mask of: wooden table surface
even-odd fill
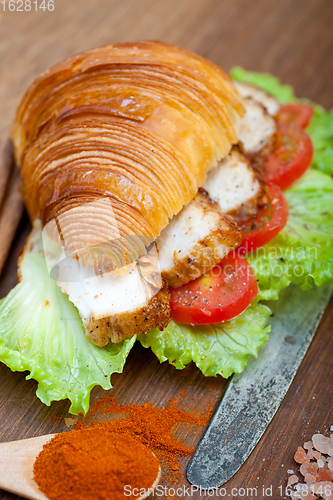
[[[158,39],[185,46],[212,60],[228,71],[235,64],[252,70],[272,72],[284,82],[292,84],[299,96],[307,97],[327,107],[333,107],[332,79],[333,73],[333,0],[89,0],[55,0],[54,12],[8,12],[8,0],[5,13],[0,1],[0,136],[7,136],[19,98],[34,77],[49,66],[76,52],[115,41],[143,39]],[[273,498],[280,498],[278,487],[286,485],[287,468],[296,469],[292,459],[295,449],[317,431],[326,433],[333,420],[332,406],[333,396],[332,372],[333,334],[333,301],[322,321],[315,338],[289,391],[277,414],[258,445],[243,467],[227,484],[228,492],[234,487],[258,488],[257,498],[269,498],[270,494],[262,494],[262,487],[272,487]],[[222,379],[206,379],[192,366],[186,369],[186,376],[167,364],[160,364],[151,352],[136,345],[130,355],[123,374],[113,376],[114,389],[110,391],[122,403],[142,403],[149,401],[159,406],[166,405],[170,397],[186,389],[188,405],[200,399],[202,408],[209,402],[217,402],[227,385]],[[14,373],[0,364],[0,441],[6,441],[66,430],[65,424],[52,420],[51,415],[67,416],[68,402],[53,403],[49,409],[35,398],[36,382],[26,380],[23,373]],[[0,282],[0,293],[3,297],[16,282],[16,262],[18,253],[30,228],[26,215],[21,224]],[[198,434],[184,430],[187,443],[195,445],[199,438]],[[0,491],[0,499],[13,500],[19,497]],[[104,392],[96,388],[91,396],[98,399]],[[252,498],[249,493],[232,498]],[[192,498],[205,498],[203,494],[196,493]],[[182,465],[185,472],[187,460]]]

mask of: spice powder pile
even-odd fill
[[[133,488],[146,489],[152,485],[157,476],[158,462],[150,452],[151,449],[161,462],[165,481],[169,483],[178,483],[181,479],[179,457],[191,455],[194,450],[173,436],[173,431],[177,423],[184,423],[199,426],[206,426],[212,414],[212,407],[207,408],[204,414],[189,413],[177,407],[177,400],[171,400],[166,408],[157,408],[148,403],[141,405],[118,405],[113,397],[105,397],[91,405],[89,416],[75,425],[75,430],[59,435],[46,445],[35,462],[35,479],[42,491],[52,500],[62,500],[66,498],[73,500],[87,500],[106,499],[119,500],[124,498],[124,485],[129,485]],[[118,420],[89,421],[89,419],[103,416],[118,417]]]
[[[119,500],[124,498],[124,489],[126,485],[136,488],[148,490],[152,486],[159,474],[159,461],[141,442],[131,436],[116,434],[110,429],[104,429],[96,427],[56,435],[54,439],[46,445],[37,458],[34,467],[35,479],[41,490],[51,499],[64,499],[79,500],[83,498],[88,500],[105,499]]]

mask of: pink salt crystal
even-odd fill
[[[324,500],[333,500],[333,492],[329,490],[329,493],[328,491],[326,495],[325,490],[323,496]]]
[[[313,492],[321,496],[321,492],[330,494],[330,495],[332,499],[333,487],[333,483],[329,481],[321,481],[323,482],[318,482],[313,485]],[[327,499],[328,495],[327,495],[323,497],[326,499]]]
[[[309,458],[309,459],[313,459],[314,455],[314,452],[311,450],[310,449],[307,453],[307,454]]]
[[[301,491],[297,494],[300,495],[293,498],[295,498],[305,500],[317,500],[318,496],[317,498],[310,490],[306,489],[303,491]]]
[[[293,485],[297,483],[299,479],[298,478],[296,475],[293,475],[289,477],[288,480],[287,486],[289,486]]]
[[[303,464],[309,462],[310,460],[305,451],[302,447],[298,447],[298,448],[294,456],[294,459],[296,463]]]
[[[317,460],[322,459],[322,455],[321,453],[317,451],[313,451],[313,458],[314,456]]]
[[[333,479],[333,471],[329,469],[327,463],[325,463],[323,468],[318,469],[318,474],[320,481],[332,481]]]
[[[316,477],[311,474],[306,474],[304,479],[305,479],[306,484],[307,483],[315,483],[316,481]]]
[[[318,468],[317,463],[315,462],[311,462],[307,463],[303,463],[300,468],[300,471],[303,476],[307,476],[305,475],[308,474],[316,475]]]
[[[302,499],[303,497],[303,488],[307,488],[307,485],[303,483],[299,483],[295,486],[295,490],[292,491],[290,497],[291,495],[292,499]]]
[[[333,492],[332,492],[333,490],[329,490],[329,491],[325,493],[325,490],[323,496],[324,500],[333,500]]]
[[[332,459],[328,461],[328,469],[332,471],[333,471],[333,457]]]
[[[332,457],[333,457],[333,439],[330,439],[331,443],[329,443],[328,448],[328,455]]]
[[[305,442],[303,446],[305,450],[306,449],[309,450],[313,449],[313,445],[312,441],[307,441],[309,442]]]
[[[290,494],[291,499],[294,500],[298,500],[302,499],[301,494],[301,493],[294,491],[293,490]]]
[[[318,467],[319,468],[323,468],[325,463],[322,459],[320,459],[317,461]]]
[[[328,454],[328,449],[331,442],[330,438],[326,437],[321,434],[317,434],[313,435],[312,439],[314,446],[319,452],[323,453]]]

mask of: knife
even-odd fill
[[[269,341],[260,349],[258,359],[251,357],[244,372],[233,376],[209,424],[194,453],[187,470],[187,477],[190,483],[205,490],[220,487],[232,477],[243,464],[258,442],[278,409],[289,388],[307,350],[313,338],[318,325],[332,294],[333,289],[332,284],[302,292],[299,287],[291,285],[282,291],[278,301],[267,302],[273,313],[270,322],[272,328]]]

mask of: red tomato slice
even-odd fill
[[[192,281],[182,287],[175,289],[171,289],[171,317],[176,321],[187,324],[196,325],[201,325],[224,322],[237,316],[247,308],[251,302],[258,294],[258,289],[256,277],[252,269],[245,259],[235,252],[230,252],[220,263],[198,279]]]
[[[276,146],[274,151],[263,159],[264,163],[264,172],[263,177],[266,182],[274,184],[278,186],[282,189],[286,189],[302,176],[311,165],[313,154],[313,146],[309,135],[302,129],[293,123],[277,122],[277,131]]]
[[[306,128],[310,123],[314,113],[314,109],[313,106],[305,104],[293,104],[283,104],[280,109],[277,115],[277,120],[280,121],[290,123],[294,123],[302,128]]]
[[[243,222],[239,223],[243,236],[242,244],[236,250],[242,254],[245,254],[263,246],[279,234],[287,222],[289,213],[287,201],[285,199],[282,192],[279,187],[272,185],[267,185],[266,190],[270,203],[259,209],[255,217]]]

